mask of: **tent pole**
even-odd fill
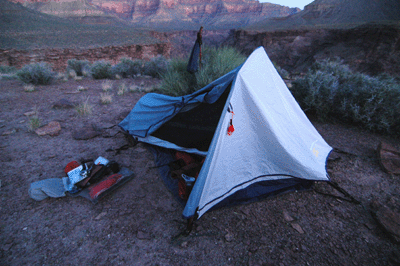
[[[198,211],[198,209],[197,207],[195,214],[191,217],[187,219],[187,230],[188,234],[192,231],[195,219],[196,221],[198,217],[197,209]]]
[[[194,222],[194,216],[188,219],[187,220],[187,230],[188,234],[192,231]]]

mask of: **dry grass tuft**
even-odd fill
[[[125,83],[121,83],[118,88],[117,95],[120,96],[124,94],[128,91],[127,85]]]
[[[23,87],[25,92],[31,92],[35,91],[35,85],[31,84],[25,84]]]
[[[128,88],[129,92],[135,93],[133,92],[140,92],[140,88],[136,85],[132,84],[129,86],[129,90]]]
[[[104,81],[101,86],[102,86],[102,90],[105,92],[112,90],[113,86],[113,81],[112,81],[108,79]]]
[[[112,94],[111,94],[107,92],[103,93],[102,94],[101,92],[100,97],[101,104],[110,104],[112,101]]]
[[[28,125],[27,124],[28,130],[29,132],[33,132],[38,128],[40,127],[41,123],[41,121],[39,117],[39,110],[37,106],[35,106],[32,110],[34,113],[34,115],[29,118]]]
[[[89,100],[89,96],[85,101],[77,105],[75,108],[79,115],[90,115],[92,113],[93,109],[93,105],[92,105],[88,102]]]

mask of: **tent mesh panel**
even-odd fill
[[[230,85],[228,87],[215,103],[211,104],[203,103],[188,111],[179,113],[170,120],[162,125],[159,129],[155,131],[152,135],[156,137],[170,142],[182,147],[189,148],[196,148],[201,151],[208,151],[209,145],[210,145],[223,110],[230,90]]]

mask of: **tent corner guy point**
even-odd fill
[[[183,202],[184,206],[183,217],[188,218],[198,218],[211,209],[226,205],[247,202],[288,191],[310,188],[314,181],[329,181],[326,166],[327,159],[332,149],[324,140],[308,119],[286,86],[267,55],[263,47],[258,47],[247,59],[245,63],[201,89],[189,95],[174,97],[153,93],[147,94],[140,99],[130,113],[119,125],[126,132],[153,149],[160,172],[169,187],[177,190],[177,181],[171,179],[168,163],[174,160],[173,152],[180,151],[205,158],[187,201]]]

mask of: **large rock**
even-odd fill
[[[61,127],[60,123],[56,121],[52,121],[47,125],[37,129],[35,132],[37,135],[42,136],[46,135],[55,136],[59,135],[60,131],[61,131]]]
[[[87,125],[89,126],[84,126],[83,128],[76,130],[73,134],[73,138],[76,140],[86,140],[97,137],[98,136],[102,134],[101,130],[99,130],[94,126],[93,125],[91,126]]]
[[[384,169],[387,172],[393,174],[400,174],[400,151],[388,144],[383,142],[381,142],[377,148],[379,161],[381,165]]]
[[[375,201],[371,203],[372,212],[374,217],[378,223],[387,234],[390,235],[393,240],[399,243],[400,243],[400,213],[393,208],[389,208],[388,206],[381,204]]]

